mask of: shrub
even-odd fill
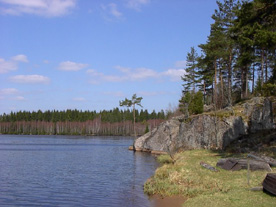
[[[184,95],[179,102],[180,102],[179,106],[182,113],[186,113],[187,116],[187,113],[192,114],[199,114],[203,113],[203,108],[204,104],[203,99],[203,93],[200,91],[196,92],[198,93],[191,93],[189,92],[185,93],[185,97]]]

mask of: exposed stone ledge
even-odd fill
[[[189,120],[185,120],[184,115],[182,116],[175,117],[161,124],[150,132],[138,138],[134,143],[134,148],[138,151],[145,151],[150,152],[154,151],[169,152],[184,148],[195,149],[205,148],[210,149],[223,149],[229,145],[233,141],[242,136],[262,130],[272,129],[274,128],[273,117],[272,103],[268,98],[256,97],[252,99],[231,108],[229,108],[215,112],[210,112],[190,117]]]

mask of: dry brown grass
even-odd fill
[[[215,167],[217,161],[221,158],[221,154],[206,150],[194,150],[182,152],[176,155],[176,160],[175,164],[165,164],[156,170],[155,175],[144,184],[144,191],[150,195],[157,194],[164,196],[180,195],[189,199],[185,202],[185,206],[203,206],[198,204],[204,203],[204,206],[276,206],[276,198],[268,195],[262,192],[253,192],[248,190],[252,187],[260,186],[267,173],[262,171],[251,172],[250,183],[249,187],[247,183],[247,171],[243,170],[234,172],[230,171],[226,171],[222,169],[218,172],[214,172],[206,169],[199,165],[202,160]],[[166,157],[168,155],[162,155],[162,157]]]

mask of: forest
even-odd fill
[[[48,110],[43,112],[41,110],[30,112],[26,111],[12,112],[9,114],[0,115],[0,133],[5,134],[37,134],[42,135],[49,134],[66,135],[64,134],[75,135],[134,135],[133,122],[133,113],[129,109],[125,110],[119,110],[119,108],[115,108],[112,110],[103,110],[99,112],[93,111],[68,110],[60,111],[53,110],[53,111]],[[147,110],[135,110],[136,117],[135,121],[137,122],[135,128],[138,135],[140,135],[159,125],[163,121],[165,120],[170,113],[166,113],[162,110],[157,113],[153,110],[150,114]]]
[[[197,114],[203,112],[203,104],[212,105],[214,109],[220,109],[226,107],[230,107],[241,100],[249,98],[253,96],[267,96],[276,95],[276,0],[245,0],[241,1],[235,0],[216,1],[218,7],[212,16],[213,22],[210,28],[210,33],[205,44],[197,45],[200,50],[200,55],[193,46],[186,56],[186,73],[182,76],[183,84],[182,98],[179,101],[180,110],[184,113],[188,114]]]

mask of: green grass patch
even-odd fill
[[[166,154],[162,155],[161,155],[157,157],[157,161],[161,164],[172,164],[173,162],[172,158],[170,156]]]
[[[262,171],[250,172],[250,187],[247,183],[247,171],[243,170],[234,172],[221,169],[219,172],[214,172],[206,169],[201,166],[199,162],[203,161],[213,166],[215,166],[219,159],[225,156],[218,153],[207,150],[193,150],[175,154],[176,160],[175,164],[165,164],[156,170],[155,174],[144,184],[144,190],[148,195],[158,194],[164,196],[179,195],[188,198],[184,206],[205,206],[219,207],[224,206],[276,206],[276,197],[270,196],[262,192],[255,192],[248,190],[253,187],[260,186],[267,173]],[[165,160],[163,154],[161,158]],[[275,168],[273,171],[276,172]]]

